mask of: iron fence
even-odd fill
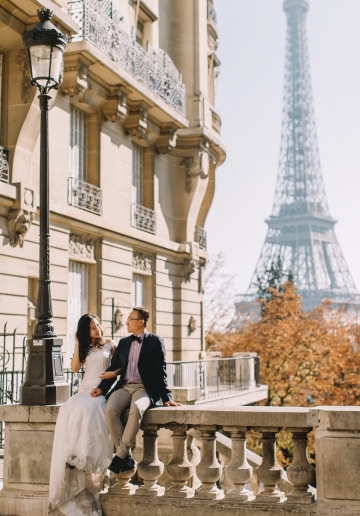
[[[200,400],[212,399],[241,391],[254,389],[260,385],[259,364],[259,358],[249,353],[238,353],[236,357],[226,358],[215,357],[210,359],[184,362],[180,361],[168,362],[167,367],[168,384],[170,388],[187,388],[196,387],[200,389]],[[24,380],[26,360],[25,352],[26,348],[26,336],[17,335],[16,330],[8,333],[6,323],[0,336],[1,341],[0,354],[0,405],[20,403],[20,389]],[[68,369],[64,369],[64,377],[69,386],[69,396],[76,395],[84,373],[83,367],[79,372],[75,373]],[[4,447],[4,422],[0,422],[0,449]]]

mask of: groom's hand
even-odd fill
[[[95,397],[101,396],[102,394],[102,390],[99,388],[93,388],[90,393],[90,396]]]
[[[179,406],[183,405],[181,403],[170,400],[171,401],[164,402],[163,405],[166,406]]]

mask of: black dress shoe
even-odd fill
[[[116,455],[115,454],[111,462],[108,469],[114,473],[116,474],[120,473],[121,469],[121,466],[123,462],[123,459],[122,459]]]
[[[121,467],[121,471],[128,471],[134,469],[136,464],[133,458],[129,455],[122,459],[123,463]]]
[[[110,464],[108,469],[114,473],[117,474],[124,471],[128,471],[134,469],[135,467],[135,462],[133,458],[129,455],[124,458],[121,458],[116,455],[115,455],[112,460],[111,464]]]

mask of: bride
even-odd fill
[[[112,458],[113,452],[113,446],[108,434],[105,418],[105,396],[95,397],[90,396],[91,389],[98,384],[99,376],[109,378],[118,375],[119,371],[104,373],[110,363],[116,345],[114,341],[103,339],[103,334],[98,316],[91,314],[85,314],[79,319],[77,328],[75,349],[71,364],[72,371],[78,372],[85,363],[85,373],[80,385],[78,393],[68,399],[66,403],[60,407],[55,428],[50,472],[49,489],[49,514],[56,516],[97,516],[102,514],[100,504],[99,495],[102,488],[105,473]]]

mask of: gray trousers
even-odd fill
[[[151,403],[149,396],[144,388],[143,384],[125,384],[123,387],[113,392],[109,397],[106,408],[106,420],[110,436],[116,448],[116,455],[122,458],[127,456],[139,430],[144,412],[150,407]],[[121,417],[126,409],[130,409],[127,421],[125,425],[121,422]]]

